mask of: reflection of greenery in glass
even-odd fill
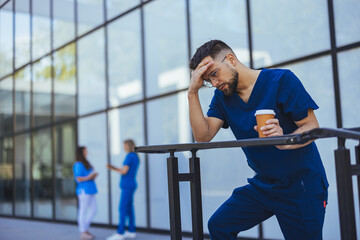
[[[54,54],[54,73],[56,81],[63,82],[75,81],[76,68],[75,65],[75,43],[73,43],[61,49]]]
[[[41,130],[43,131],[36,132],[34,135],[34,142],[33,155],[34,159],[33,174],[34,179],[51,179],[52,175],[51,164],[51,138],[50,131],[48,130]]]

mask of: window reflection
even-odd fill
[[[32,19],[32,60],[36,59],[44,55],[50,51],[50,0],[32,0],[32,14],[33,12]]]
[[[174,1],[158,0],[144,6],[145,28],[146,74],[147,80],[146,84],[148,97],[163,93],[188,87],[189,75],[187,66],[188,62],[185,10],[185,1]]]
[[[13,81],[12,76],[7,78],[0,81],[0,135],[13,132],[13,101],[12,97]]]
[[[53,186],[52,158],[52,151],[51,145],[52,141],[51,136],[51,129],[44,129],[34,132],[33,141],[33,166],[32,168],[34,192],[34,217],[45,218],[52,218],[52,208]]]
[[[105,30],[101,29],[79,40],[78,45],[78,66],[79,88],[78,96],[79,106],[79,114],[84,114],[103,109],[106,107],[105,86],[105,65],[104,61],[105,57],[104,46],[104,31]]]
[[[6,138],[4,139],[0,138],[0,214],[8,215],[12,215],[12,209],[13,189],[13,151],[13,145],[12,138]]]
[[[51,105],[52,101],[51,96],[51,83],[52,69],[50,57],[46,57],[41,59],[41,60],[33,65],[33,103],[34,125],[36,126],[49,123],[51,122]]]
[[[13,21],[12,2],[8,2],[4,7],[0,9],[0,77],[1,77],[12,72],[13,62]]]
[[[25,64],[30,61],[30,9],[29,0],[16,0],[15,3],[15,67],[17,68]]]
[[[74,0],[53,1],[53,39],[54,49],[58,48],[63,44],[72,40],[75,38],[75,23]]]
[[[279,62],[325,50],[330,49],[327,0],[315,1],[310,0],[298,1],[275,0],[273,1],[250,1],[251,5],[251,12],[254,54],[253,55],[255,67],[261,67],[271,65]]]
[[[234,51],[240,61],[246,65],[249,65],[249,59],[248,40],[246,10],[245,1],[232,1],[228,0],[222,1],[214,1],[199,0],[195,1],[190,1],[191,33],[191,38],[192,42],[191,44],[192,56],[196,51],[196,49],[209,40],[218,39],[227,43]],[[212,16],[210,17],[203,17],[205,16]]]
[[[95,181],[97,188],[98,192],[96,195],[97,209],[97,213],[94,219],[94,222],[101,223],[109,223],[109,206],[108,195],[109,197],[108,188],[108,170],[106,169],[107,159],[107,140],[106,119],[106,115],[103,113],[88,117],[79,119],[78,126],[78,138],[79,146],[86,146],[88,154],[88,160],[92,165],[95,171],[99,174]]]
[[[142,73],[141,54],[140,31],[140,15],[138,10],[112,23],[108,26],[109,52],[108,50],[109,62],[109,76],[110,80],[109,83],[109,101],[111,106],[117,106],[126,102],[137,100],[141,98],[142,94]]]
[[[20,70],[15,73],[15,112],[16,124],[15,128],[17,132],[18,131],[30,128],[30,103],[31,105],[30,98],[31,82],[31,78],[30,65]]]
[[[334,0],[333,2],[334,6],[335,24],[336,36],[336,40],[337,46],[341,46],[347,44],[360,41],[360,31],[359,27],[360,21],[360,2],[356,0],[349,0],[345,1],[339,0]]]
[[[23,135],[19,135],[15,137],[15,146],[16,150],[15,155],[15,192],[16,190],[15,197],[16,195],[15,204],[15,215],[18,216],[30,217],[31,213],[30,193],[31,189],[30,176],[30,134],[25,134]]]
[[[55,128],[55,161],[56,165],[55,169],[56,181],[56,195],[55,205],[56,213],[55,218],[59,220],[71,220],[75,221],[77,218],[77,200],[75,190],[75,184],[72,169],[75,159],[76,138],[75,123],[61,125]]]
[[[140,0],[108,0],[106,1],[107,19],[110,19],[124,12],[137,5],[142,1]]]
[[[60,120],[75,117],[76,113],[76,76],[75,53],[75,44],[73,43],[61,49],[54,54],[54,110],[55,120]]]
[[[81,35],[104,22],[104,14],[103,16],[104,11],[104,7],[103,0],[77,0],[78,22],[78,35]]]
[[[110,135],[110,140],[111,164],[118,167],[122,166],[122,164],[125,158],[126,154],[123,149],[123,141],[130,138],[135,141],[136,145],[140,146],[144,144],[143,113],[143,105],[139,105],[113,110],[109,113]],[[139,154],[140,160],[140,164],[137,176],[137,180],[138,186],[135,195],[134,204],[135,212],[136,226],[141,227],[146,227],[146,221],[147,217],[146,212],[145,172],[144,154]],[[118,210],[121,190],[119,186],[120,178],[120,174],[115,172],[111,171],[112,213],[112,223],[116,225],[119,221],[119,215]]]
[[[191,136],[188,116],[186,92],[183,92],[176,95],[155,100],[148,102],[147,115],[148,122],[147,123],[148,129],[149,145],[169,144],[184,143],[191,142]],[[165,161],[167,160],[161,155],[149,154],[149,160],[150,198],[151,228],[169,229],[169,212],[162,209],[168,209],[168,195],[167,184],[167,173]],[[181,188],[180,191],[181,202],[183,203],[181,210],[182,215],[185,220],[183,227],[184,230],[191,230],[191,222],[189,214],[190,210],[190,205],[186,199],[189,198],[189,192],[187,188]],[[187,160],[190,156],[188,152],[176,154],[179,159],[179,172],[188,172],[188,164]]]

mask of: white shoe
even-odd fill
[[[136,233],[135,232],[131,232],[125,231],[124,237],[127,238],[136,238]]]
[[[105,239],[108,240],[124,240],[125,238],[123,234],[114,233],[114,234],[110,236],[107,238]]]

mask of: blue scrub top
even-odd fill
[[[253,129],[256,124],[255,111],[261,109],[273,109],[285,134],[291,134],[298,128],[294,121],[298,121],[307,117],[309,108],[314,109],[319,109],[314,101],[306,91],[299,79],[289,70],[274,69],[263,69],[260,74],[254,86],[253,90],[247,104],[235,93],[230,96],[224,95],[220,90],[216,89],[207,114],[210,117],[215,117],[224,121],[223,128],[230,127],[236,139],[258,138],[258,133]],[[325,172],[316,144],[314,142],[304,147],[290,150],[280,150],[274,146],[250,147],[244,147],[243,150],[247,158],[249,166],[254,170],[256,174],[252,179],[248,179],[249,183],[267,192],[272,193],[288,195],[295,195],[314,194],[323,192],[328,187],[328,183]]]
[[[92,168],[88,169],[84,166],[84,164],[78,161],[76,162],[75,162],[73,166],[73,171],[76,184],[77,182],[76,191],[77,196],[83,192],[87,194],[96,194],[97,192],[96,184],[95,184],[94,180],[90,180],[82,182],[78,182],[76,179],[76,177],[84,177],[89,175],[93,170]]]
[[[137,186],[136,178],[137,172],[139,166],[139,162],[140,162],[137,154],[133,152],[131,152],[127,154],[123,163],[124,167],[125,165],[129,166],[129,169],[126,175],[121,175],[120,186],[121,189],[135,189]]]

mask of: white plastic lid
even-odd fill
[[[275,111],[271,109],[261,109],[263,110],[258,110],[255,112],[255,116],[257,115],[272,114],[275,116]]]

